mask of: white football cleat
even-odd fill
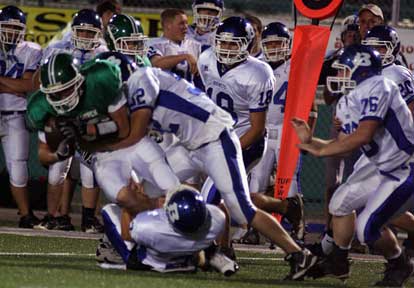
[[[219,272],[226,276],[230,276],[237,272],[239,269],[239,267],[237,263],[226,256],[222,253],[217,251],[210,259],[209,262],[210,265]]]

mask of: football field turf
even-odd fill
[[[317,280],[307,280],[302,282],[282,281],[283,277],[288,273],[288,265],[283,260],[282,254],[266,249],[257,249],[242,247],[236,251],[241,269],[238,273],[230,277],[226,277],[214,272],[201,272],[186,274],[161,274],[154,272],[145,272],[114,270],[104,270],[96,266],[94,255],[97,242],[97,239],[71,239],[60,237],[28,236],[8,234],[0,234],[0,287],[23,287],[27,288],[54,287],[155,287],[177,287],[181,288],[190,287],[212,287],[216,288],[225,287],[323,287],[368,287],[381,278],[381,272],[384,266],[378,258],[360,257],[353,259],[352,276],[344,285],[339,280],[328,278]],[[406,287],[413,287],[413,279]]]

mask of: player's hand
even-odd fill
[[[302,120],[304,119],[296,118],[296,117],[291,120],[291,122],[301,143],[311,143],[312,139],[312,133],[310,128],[306,121]]]
[[[60,142],[57,149],[55,153],[59,161],[61,161],[73,156],[74,152],[74,143],[73,139],[69,138],[66,138]]]
[[[339,118],[335,117],[333,123],[336,131],[339,131],[337,132],[341,131],[342,127],[342,122]]]
[[[72,139],[74,140],[79,138],[79,134],[75,125],[68,119],[60,118],[56,118],[56,125],[62,135],[66,138]]]
[[[186,54],[186,60],[189,66],[191,74],[195,75],[199,75],[198,74],[197,59],[192,55],[190,54]]]
[[[63,126],[59,127],[60,132],[64,135],[65,138],[73,139],[77,139],[77,132],[75,126],[71,125],[65,125],[67,126]]]

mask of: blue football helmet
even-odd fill
[[[291,35],[287,27],[283,23],[277,22],[273,22],[264,27],[261,36],[261,43],[264,54],[265,60],[268,62],[276,62],[286,60],[290,53],[291,39]],[[272,46],[276,45],[277,47]]]
[[[362,42],[363,45],[368,45],[377,50],[380,48],[385,48],[385,52],[379,51],[382,59],[382,64],[385,66],[394,63],[395,60],[400,50],[400,40],[397,31],[393,28],[389,26],[385,25],[379,25],[374,27],[366,33],[365,39]]]
[[[23,12],[19,8],[10,5],[5,7],[0,10],[0,42],[3,51],[7,51],[16,46],[24,40],[25,33],[26,29],[26,18]]]
[[[74,47],[81,50],[93,50],[100,46],[101,42],[103,26],[101,20],[99,16],[94,10],[88,9],[82,9],[75,14],[73,18],[71,27],[72,29],[72,33],[71,40]]]
[[[193,15],[193,21],[196,25],[196,27],[202,31],[208,32],[212,31],[217,28],[220,22],[224,8],[224,4],[223,0],[194,0],[192,5]],[[217,15],[213,16],[213,15],[200,14],[198,9],[207,9],[212,10],[217,12]]]
[[[103,60],[107,60],[115,64],[119,67],[120,67],[122,80],[123,82],[127,81],[132,73],[134,73],[137,69],[137,64],[130,59],[130,58],[119,52],[113,51],[108,51],[99,54],[95,57],[96,61]]]
[[[381,74],[382,69],[381,58],[378,52],[369,47],[364,45],[356,44],[345,48],[343,52],[339,57],[332,65],[332,68],[338,69],[338,75],[333,77],[327,77],[327,88],[332,93],[345,93],[355,88],[361,82],[373,76]]]
[[[167,216],[170,223],[176,231],[185,234],[193,234],[203,232],[209,217],[209,213],[206,207],[206,205],[200,193],[191,187],[183,185],[179,189],[179,191],[174,193],[170,198],[165,206]]]
[[[216,32],[214,49],[218,62],[228,65],[232,65],[246,60],[249,55],[248,49],[249,45],[254,38],[255,34],[253,26],[246,19],[239,17],[229,17],[219,24]]]

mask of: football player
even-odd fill
[[[399,92],[398,86],[392,81],[381,75],[382,65],[379,53],[364,45],[353,45],[346,48],[338,60],[332,66],[338,70],[337,76],[328,78],[328,87],[332,92],[345,94],[337,103],[337,114],[342,121],[342,132],[337,139],[323,140],[311,136],[310,129],[303,120],[295,118],[292,122],[300,140],[299,148],[319,157],[347,153],[360,147],[372,166],[358,160],[353,171],[348,180],[335,191],[329,205],[329,212],[333,215],[332,224],[335,243],[332,253],[319,265],[326,273],[341,279],[349,278],[349,269],[348,252],[355,229],[359,241],[380,250],[388,261],[383,281],[377,282],[377,286],[401,286],[410,276],[414,270],[414,265],[399,246],[395,236],[385,225],[393,218],[404,212],[413,198],[413,161],[414,125],[410,110]],[[362,209],[355,221],[355,211]]]
[[[201,43],[203,51],[209,47],[214,45],[214,37],[215,31],[221,20],[222,15],[224,10],[224,0],[194,0],[192,5],[193,17],[193,24],[188,27],[187,33],[187,37],[195,40]]]
[[[32,78],[39,65],[42,54],[40,46],[32,42],[24,41],[26,29],[26,18],[24,13],[18,8],[14,6],[7,6],[0,9],[0,128],[1,142],[4,152],[6,164],[10,179],[10,188],[19,210],[20,217],[19,227],[24,228],[31,228],[39,222],[37,218],[32,214],[29,204],[27,185],[29,175],[28,172],[27,162],[29,154],[29,134],[25,124],[26,105],[27,107],[26,95],[31,92],[37,89],[36,84],[33,83]]]
[[[128,80],[128,101],[131,114],[131,132],[124,142],[134,141],[145,135],[150,119],[153,128],[175,134],[180,143],[167,152],[167,161],[182,182],[200,172],[207,174],[213,180],[226,204],[230,209],[231,216],[239,223],[244,224],[250,223],[261,232],[283,248],[289,255],[287,259],[291,261],[292,269],[291,278],[296,279],[302,275],[316,261],[308,251],[302,251],[289,236],[270,215],[253,206],[249,196],[246,173],[242,159],[240,143],[237,135],[232,128],[234,120],[229,113],[219,107],[203,93],[185,80],[177,76],[155,68],[145,67],[137,70]],[[174,149],[186,150],[186,158],[172,159]],[[144,184],[144,191],[152,197],[156,196],[150,186]],[[104,169],[109,168],[104,159],[100,160],[99,154],[97,164]],[[300,267],[296,264],[302,261],[306,264]]]
[[[379,25],[374,27],[367,32],[365,37],[362,41],[362,45],[367,45],[379,52],[382,60],[383,69],[382,74],[387,78],[395,82],[399,88],[402,96],[412,112],[414,108],[414,80],[413,75],[409,69],[401,65],[396,65],[395,62],[400,51],[400,40],[397,31],[392,27],[385,25]]]
[[[131,16],[123,14],[115,14],[109,21],[108,27],[104,35],[107,46],[110,51],[120,52],[128,57],[139,66],[151,66],[151,63],[147,56],[148,48],[148,37],[144,35],[144,31],[140,22]]]
[[[102,232],[103,228],[99,221],[95,216],[95,211],[99,193],[99,188],[95,186],[93,172],[77,159],[68,158],[64,161],[60,161],[49,166],[48,177],[48,212],[36,228],[49,230],[53,229],[62,230],[74,230],[69,214],[71,197],[69,196],[72,192],[70,187],[75,188],[74,184],[70,185],[69,184],[73,170],[80,170],[80,176],[82,184],[82,221],[81,230],[90,233]],[[65,51],[72,54],[74,59],[74,64],[78,66],[95,57],[97,54],[108,50],[106,45],[102,45],[102,24],[99,15],[94,11],[90,9],[82,9],[74,15],[71,25],[71,37],[69,41],[64,39],[60,41],[52,43],[45,50],[43,59],[48,59],[53,54]],[[45,140],[42,136],[39,141]],[[57,211],[60,203],[60,212]],[[47,146],[40,145],[45,149]]]
[[[198,74],[197,66],[197,62],[201,49],[201,44],[193,39],[186,38],[187,28],[188,28],[187,17],[183,10],[171,8],[164,10],[161,14],[161,22],[163,30],[163,36],[152,40],[151,41],[148,56],[153,66],[173,72],[191,82],[194,76]]]
[[[123,195],[128,195],[128,183],[132,168],[142,177],[164,191],[177,187],[179,182],[165,162],[162,152],[158,146],[147,137],[140,139],[139,143],[132,141],[126,144],[124,149],[117,149],[114,145],[130,133],[130,127],[124,91],[121,87],[122,82],[119,67],[108,61],[103,60],[86,62],[81,68],[79,72],[74,65],[72,56],[68,54],[61,53],[52,55],[41,67],[41,90],[30,97],[29,106],[29,119],[34,127],[39,130],[43,130],[47,119],[59,116],[60,121],[58,126],[65,137],[55,153],[46,153],[43,157],[43,162],[53,163],[71,156],[71,147],[74,142],[78,143],[78,150],[95,152],[96,146],[102,151],[108,152],[97,153],[106,165],[100,166],[101,161],[95,161],[93,168],[97,182],[109,200],[133,210],[137,203],[132,199],[125,199]],[[159,175],[165,173],[164,177],[155,177],[155,173]],[[84,156],[91,155],[85,152]],[[124,158],[129,153],[130,157]]]
[[[290,66],[290,54],[291,36],[289,31],[283,23],[277,22],[272,22],[265,27],[262,33],[262,45],[266,62],[272,67],[274,75],[276,79],[276,91],[269,105],[269,110],[267,114],[266,125],[268,136],[268,145],[262,160],[251,171],[250,176],[250,189],[253,202],[259,207],[264,208],[267,212],[280,213],[285,215],[293,227],[293,231],[297,239],[303,240],[304,236],[303,202],[302,197],[299,193],[300,182],[300,164],[299,164],[293,177],[287,199],[282,201],[274,198],[263,195],[269,185],[269,180],[273,171],[279,155],[281,142],[285,106]],[[316,121],[317,112],[314,105],[313,111],[310,112],[309,122],[312,127]]]
[[[106,235],[122,258],[128,269],[141,270],[150,270],[164,273],[169,272],[178,272],[195,271],[197,266],[198,254],[201,250],[207,249],[205,257],[209,264],[222,273],[227,276],[234,274],[238,268],[236,263],[214,249],[214,240],[218,238],[224,227],[225,216],[217,207],[205,204],[198,191],[188,186],[182,185],[173,193],[163,208],[141,212],[135,216],[129,214],[114,204],[106,205],[102,211]],[[109,264],[100,264],[104,267]],[[147,251],[143,255],[142,251]]]
[[[268,64],[250,56],[248,49],[255,34],[253,27],[248,21],[240,17],[231,17],[224,20],[217,28],[215,39],[215,45],[201,54],[198,63],[201,78],[208,96],[219,106],[228,112],[233,117],[235,131],[240,140],[243,151],[243,158],[247,173],[259,161],[265,149],[265,131],[266,111],[274,93],[275,80],[271,68]],[[203,186],[202,191],[204,198],[210,203],[219,203],[220,196],[211,178],[207,179]]]

